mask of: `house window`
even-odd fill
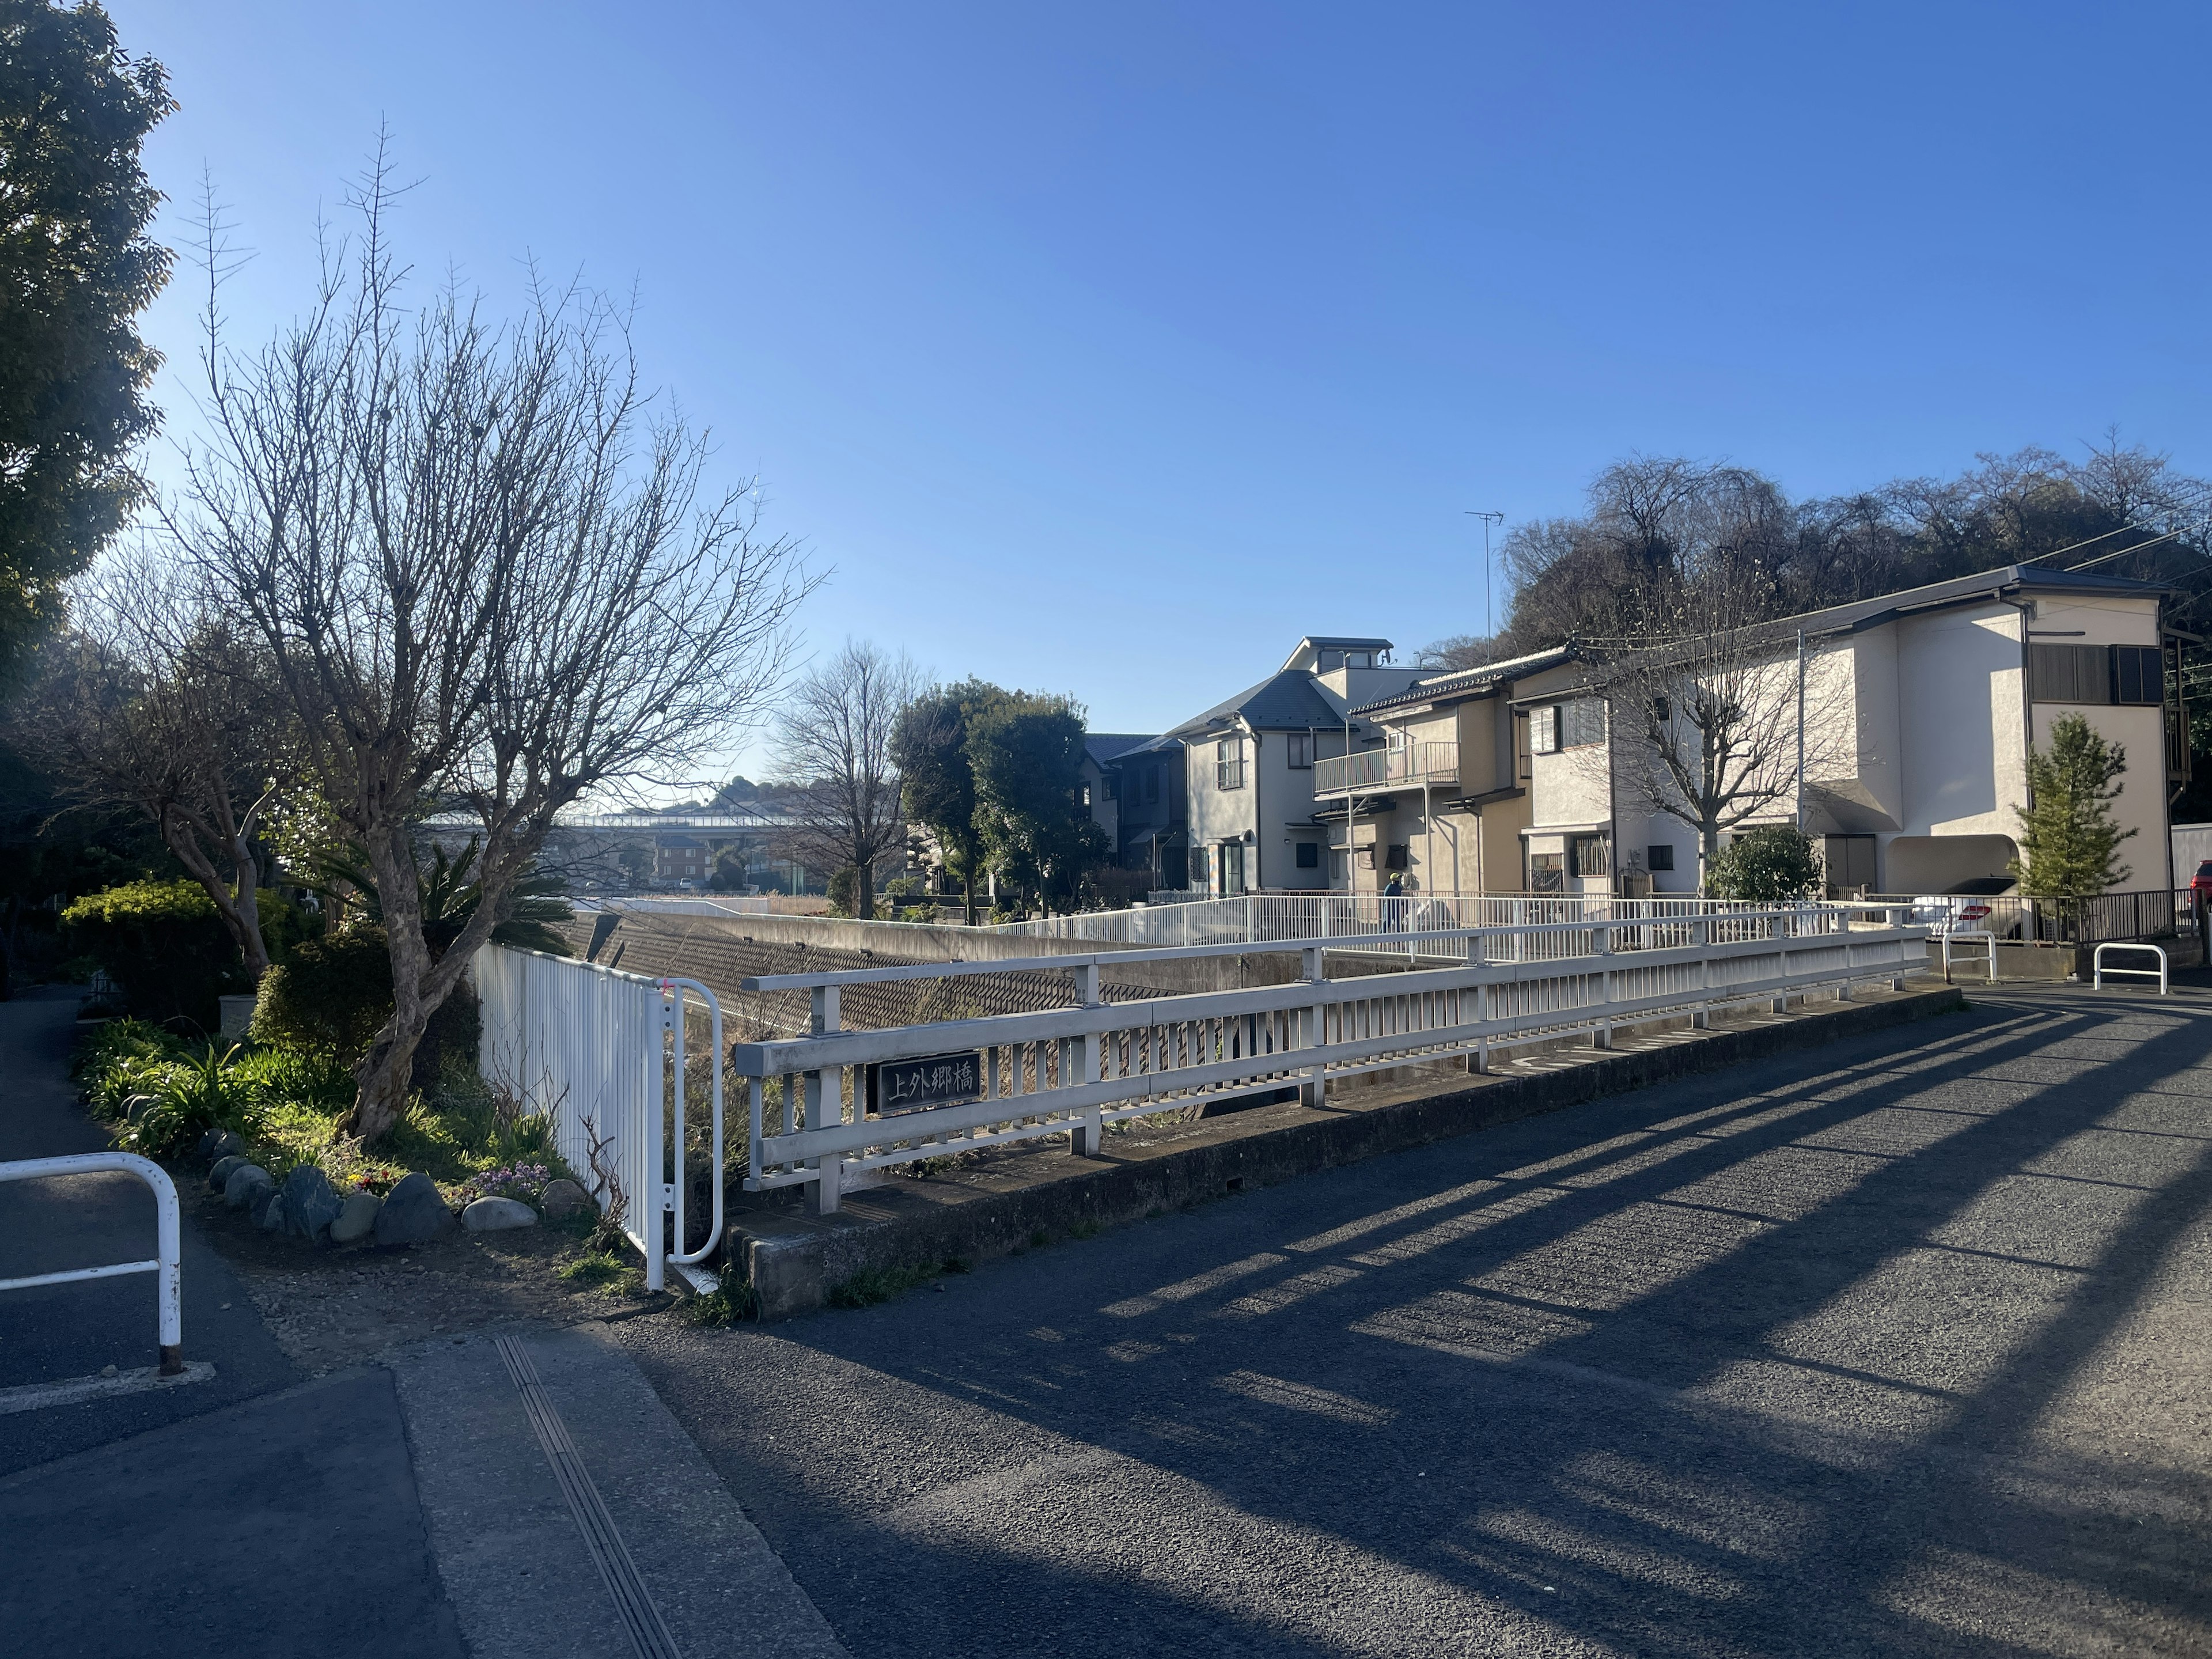
[[[1564,887],[1564,854],[1556,852],[1532,853],[1528,855],[1528,890],[1533,892],[1559,892]]]
[[[1290,732],[1286,737],[1287,765],[1292,769],[1309,769],[1313,766],[1315,741],[1314,735],[1309,732]]]
[[[1601,744],[1606,738],[1606,705],[1601,698],[1584,698],[1560,705],[1559,740],[1561,749]]]
[[[1395,871],[1404,871],[1409,869],[1408,845],[1404,843],[1388,844],[1386,854],[1386,868]]]
[[[1080,787],[1081,805],[1087,809],[1093,805],[1092,786],[1086,781]]]
[[[2160,706],[2163,702],[2163,679],[2161,653],[2156,647],[2116,646],[2112,648],[2113,660],[2114,702],[2123,706]]]
[[[2100,705],[2112,702],[2112,648],[2100,646],[2034,643],[2029,648],[2030,694],[2032,702]]]
[[[1601,834],[1575,836],[1570,843],[1570,862],[1568,873],[1577,878],[1601,878],[1611,874],[1607,839]]]
[[[1164,768],[1157,766],[1146,768],[1144,774],[1144,800],[1148,803],[1155,803],[1159,799],[1161,778]]]
[[[1668,699],[1663,696],[1654,698],[1653,711],[1655,722],[1664,725],[1671,719],[1671,706]]]
[[[1202,846],[1194,846],[1188,850],[1188,887],[1205,891],[1210,888],[1209,861],[1209,850]]]
[[[1295,846],[1295,866],[1300,869],[1317,869],[1319,866],[1319,844],[1312,842],[1299,842]]]
[[[1671,872],[1674,871],[1674,847],[1671,844],[1650,846],[1647,850],[1648,868],[1653,872]]]
[[[1224,738],[1217,742],[1216,767],[1216,786],[1218,790],[1227,791],[1242,788],[1244,783],[1243,740],[1240,738]]]
[[[1531,751],[1535,754],[1552,754],[1559,751],[1559,710],[1557,706],[1546,706],[1531,710],[1528,721]]]

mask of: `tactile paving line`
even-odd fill
[[[494,1342],[522,1399],[529,1419],[640,1659],[680,1659],[679,1650],[641,1580],[635,1563],[592,1480],[561,1417],[545,1393],[528,1353],[515,1338],[499,1334]]]

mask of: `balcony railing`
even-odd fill
[[[1457,781],[1460,769],[1459,745],[1455,740],[1412,743],[1401,747],[1366,750],[1346,756],[1317,759],[1314,767],[1314,787],[1316,796],[1332,796],[1395,786]]]

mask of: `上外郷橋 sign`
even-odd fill
[[[867,1069],[868,1110],[878,1115],[890,1115],[939,1106],[960,1103],[981,1098],[984,1092],[983,1069],[980,1052],[970,1051],[875,1063]]]

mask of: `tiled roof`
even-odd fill
[[[1295,730],[1341,725],[1343,717],[1315,686],[1313,676],[1301,670],[1284,670],[1173,728],[1169,737],[1200,737],[1214,723],[1224,724],[1239,717],[1255,729]]]

